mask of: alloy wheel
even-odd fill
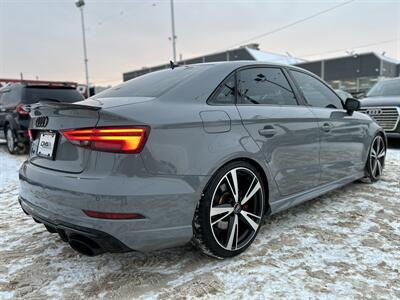
[[[226,250],[231,251],[235,251],[241,249],[251,242],[253,238],[256,234],[260,225],[264,211],[264,198],[262,186],[258,177],[249,169],[243,167],[239,167],[231,170],[224,175],[217,185],[213,195],[210,210],[210,223],[212,232],[215,239],[220,246]]]
[[[383,138],[379,135],[374,138],[371,148],[370,153],[370,168],[371,173],[370,175],[375,179],[379,179],[382,174],[386,152],[386,149],[385,144]]]

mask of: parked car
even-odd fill
[[[393,138],[400,138],[400,78],[396,78],[392,79],[388,79],[377,82],[367,94],[367,96],[361,100],[361,107],[360,111],[369,115],[377,121],[380,126],[384,129],[388,137]]]
[[[308,71],[295,67],[242,61],[181,66],[144,75],[107,90],[84,101],[72,104],[44,102],[31,107],[32,143],[29,159],[20,167],[20,187],[19,200],[23,210],[37,221],[43,223],[50,232],[55,232],[74,249],[82,254],[93,255],[105,252],[146,251],[182,245],[191,240],[206,254],[221,258],[232,257],[242,252],[253,242],[265,217],[362,178],[372,181],[379,180],[384,166],[386,143],[384,131],[369,116],[356,112],[359,106],[358,100],[348,98],[344,104],[336,93],[323,81]]]
[[[37,102],[43,100],[59,102],[66,102],[70,103],[83,100],[84,99],[79,92],[75,88],[68,85],[59,84],[55,85],[49,84],[15,83],[17,84],[10,84],[0,89],[0,132],[3,133],[7,142],[7,149],[12,154],[24,152],[29,144],[29,137],[28,128],[30,119],[29,112],[25,109],[25,105],[29,105]]]

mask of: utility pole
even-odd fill
[[[172,33],[171,42],[172,40],[173,54],[173,62],[176,63],[176,40],[177,36],[175,34],[175,29],[174,12],[174,7],[173,0],[170,0],[171,13],[171,17]]]
[[[84,56],[85,72],[87,91],[87,95],[89,98],[90,94],[89,80],[88,65],[87,51],[86,42],[85,28],[84,19],[84,15],[83,8],[85,4],[84,0],[77,0],[75,4],[80,10],[81,16],[81,20],[83,39],[83,46]]]

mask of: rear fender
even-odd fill
[[[9,115],[6,115],[5,119],[5,123],[4,130],[4,132],[7,125],[11,127],[10,128],[14,131],[18,131],[20,127],[19,126],[12,115],[11,114],[7,114]]]

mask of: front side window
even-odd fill
[[[230,76],[222,82],[215,92],[212,97],[208,102],[209,104],[224,105],[231,104],[235,104],[235,85],[236,87],[235,78],[235,74],[233,74]]]
[[[277,68],[266,68],[258,68],[246,69],[239,72],[239,82],[238,93],[242,104],[281,105],[298,105],[294,93],[281,69]]]
[[[343,109],[343,105],[339,97],[335,93],[319,80],[309,75],[302,72],[292,70],[291,72],[294,78],[302,92],[304,96],[307,103],[314,107],[318,107],[336,109]]]

